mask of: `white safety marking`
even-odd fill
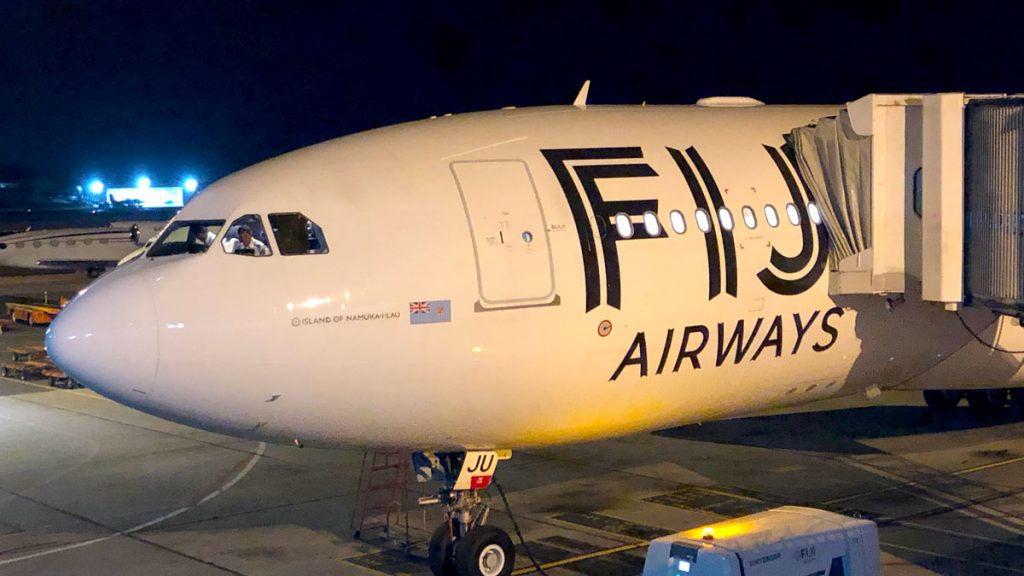
[[[1020,548],[1024,549],[1024,544],[1018,544],[1011,541],[988,537],[978,534],[974,534],[967,532],[954,530],[950,530],[909,521],[895,520],[896,524],[921,530],[939,533],[960,538],[964,538],[1002,545],[1013,548]]]
[[[916,548],[893,544],[884,542],[880,542],[880,546],[902,550],[938,558],[962,562],[971,566],[978,566],[996,569],[1017,574],[1024,574],[1024,570],[973,559],[961,558],[946,555]]]
[[[951,501],[962,506],[954,511],[964,514],[984,523],[1020,536],[1024,536],[1024,520],[1007,515],[1000,511],[979,503],[976,503],[958,496],[929,487],[921,483],[916,483],[912,487],[932,495],[932,497],[920,496],[921,499],[948,509]],[[842,461],[847,464],[889,480],[906,483],[907,479],[867,464],[861,463],[845,457]],[[976,509],[984,514],[979,514],[971,509]],[[906,484],[899,489],[906,488],[910,484]]]
[[[266,442],[260,442],[256,452],[243,469],[228,482],[202,499],[194,505],[181,508],[157,518],[110,535],[34,553],[0,561],[0,566],[28,560],[80,548],[110,540],[117,537],[134,533],[145,529],[177,516],[207,502],[217,496],[224,493],[247,475],[252,469],[265,452]]]

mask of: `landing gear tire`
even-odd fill
[[[971,390],[964,392],[970,408],[975,411],[981,413],[990,413],[996,411],[1005,405],[1007,397],[1007,389],[983,389],[981,390]]]
[[[489,525],[483,525],[472,528],[456,545],[454,562],[458,576],[510,576],[515,560],[515,550],[511,540],[507,533],[496,527]]]
[[[925,390],[923,393],[924,399],[928,407],[937,411],[948,411],[954,409],[960,401],[962,395],[959,391],[953,390]]]
[[[437,528],[431,537],[428,547],[428,559],[431,571],[436,576],[451,576],[456,574],[455,569],[452,551],[454,540],[448,522],[443,522]]]

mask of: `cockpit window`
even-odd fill
[[[277,213],[268,215],[269,222],[274,233],[281,255],[314,254],[323,254],[328,252],[328,247],[321,227],[301,213]]]
[[[223,249],[230,254],[256,256],[270,256],[272,252],[268,244],[268,239],[261,218],[257,215],[250,214],[237,218],[230,226],[222,241]]]
[[[224,225],[224,220],[194,220],[190,221],[180,221],[171,223],[164,231],[146,254],[147,257],[159,257],[180,254],[193,254],[206,252],[215,239],[217,234]]]

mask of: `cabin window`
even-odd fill
[[[645,230],[648,236],[653,237],[659,236],[661,232],[661,226],[655,213],[651,211],[646,211],[643,215],[643,222]]]
[[[50,239],[49,244],[51,247],[57,247],[60,245],[60,241],[58,240],[51,240]]]
[[[615,215],[615,224],[617,232],[621,238],[628,239],[633,236],[634,231],[632,222],[627,214],[623,213],[619,213]]]
[[[742,215],[744,223],[748,229],[752,229],[756,228],[757,223],[756,216],[753,209],[749,206],[744,206],[742,209]]]
[[[85,239],[84,238],[83,243],[86,245],[91,245],[93,241],[92,239],[87,239],[89,238]]]
[[[776,210],[773,206],[769,205],[765,205],[764,209],[766,222],[768,223],[770,227],[778,227],[779,223],[780,223],[778,214]]]
[[[686,226],[684,216],[680,210],[672,210],[669,215],[670,217],[670,223],[673,230],[678,234],[683,234],[686,230]]]
[[[786,205],[786,211],[789,221],[794,225],[800,225],[800,215],[798,210],[795,204],[790,203]]]
[[[816,225],[821,224],[822,220],[821,212],[817,206],[813,201],[808,204],[808,215],[811,221]]]
[[[261,257],[270,256],[272,252],[269,246],[269,241],[261,218],[253,213],[239,217],[231,223],[222,241],[222,245],[225,252],[230,254]]]
[[[20,249],[24,247],[24,242],[23,242],[20,241],[15,243],[15,247]]]
[[[723,207],[718,210],[719,220],[723,229],[727,231],[731,231],[734,226],[734,220],[730,210],[724,207]]]
[[[73,246],[76,245],[76,240],[72,239],[70,239],[66,242],[69,246]]]
[[[147,252],[146,256],[151,258],[181,254],[194,254],[206,252],[213,242],[217,234],[223,226],[225,220],[195,220],[193,221],[177,221],[170,224]]]
[[[281,255],[318,254],[328,253],[328,247],[321,227],[300,212],[268,214],[268,219],[276,240]],[[532,234],[528,241],[525,236],[530,232],[524,232],[524,241],[528,242],[532,240]]]
[[[701,209],[697,209],[695,214],[695,218],[697,225],[698,229],[702,232],[706,233],[710,231],[710,218],[708,214],[705,210]]]

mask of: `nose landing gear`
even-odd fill
[[[479,491],[489,485],[499,459],[497,452],[459,452],[413,455],[420,479],[443,479],[444,485],[437,496],[421,498],[420,505],[441,504],[444,509],[445,519],[434,532],[428,547],[428,557],[431,570],[435,576],[510,576],[515,562],[515,549],[509,536],[503,529],[487,524],[490,508],[480,499]]]

